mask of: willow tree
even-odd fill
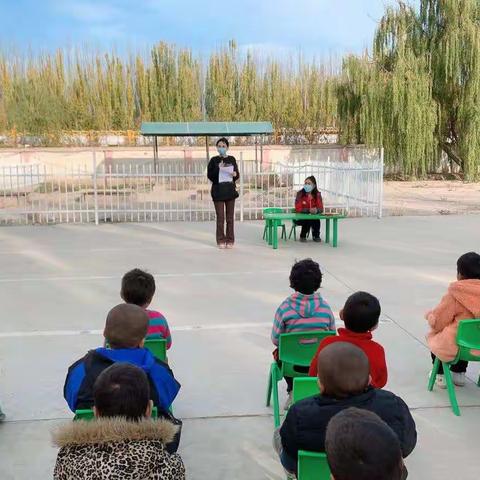
[[[422,0],[419,19],[426,50],[430,58],[433,83],[433,95],[439,106],[439,145],[449,158],[463,169],[467,178],[472,178],[479,174],[480,154],[480,2],[476,0]]]
[[[446,155],[462,169],[467,179],[472,179],[478,175],[480,162],[480,111],[478,106],[480,99],[480,2],[476,0],[421,0],[419,12],[400,1],[397,8],[388,8],[376,32],[372,58],[364,57],[344,61],[342,79],[338,89],[340,122],[342,126],[342,135],[345,140],[385,145],[387,162],[397,164],[406,175],[422,175],[437,164],[442,155]]]

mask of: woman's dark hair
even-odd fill
[[[347,329],[354,332],[360,333],[364,333],[373,329],[378,323],[381,312],[380,303],[376,297],[366,292],[359,291],[348,297],[343,309],[343,320]]]
[[[228,149],[229,147],[229,142],[226,137],[222,137],[218,139],[216,143],[216,145],[217,147],[220,142],[224,142],[227,146]]]
[[[150,303],[154,295],[156,287],[154,277],[149,273],[140,269],[136,268],[124,274],[121,284],[121,297],[125,302],[137,305],[142,307],[147,304]]]
[[[319,264],[308,258],[297,262],[292,267],[290,275],[290,287],[296,291],[306,295],[313,294],[320,287],[322,280],[322,275]]]
[[[401,446],[396,433],[378,416],[372,412],[355,408],[348,408],[335,415],[328,424],[326,432],[325,449],[327,456],[327,460],[333,476],[337,480],[401,480],[406,478],[406,470],[403,463]]]
[[[94,404],[100,417],[125,417],[127,420],[136,421],[144,417],[150,400],[150,390],[149,381],[145,372],[140,368],[131,364],[119,362],[112,365],[103,371],[97,378],[94,384],[93,390]]]
[[[314,187],[311,193],[312,195],[316,196],[319,192],[317,186],[317,182],[315,176],[312,175],[308,177],[304,180],[310,180],[313,184],[314,182]],[[302,195],[307,195],[307,194],[302,187],[301,193],[302,191]]]
[[[480,279],[480,255],[475,252],[468,252],[461,256],[457,261],[457,270],[460,275],[465,279]]]

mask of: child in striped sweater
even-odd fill
[[[170,331],[166,318],[160,312],[147,309],[152,301],[156,289],[154,277],[149,273],[136,268],[123,275],[121,289],[121,297],[126,303],[138,305],[145,310],[149,318],[149,322],[147,334],[147,339],[158,338],[162,338],[166,339],[166,348],[170,349],[172,342]]]
[[[317,330],[328,330],[335,331],[335,318],[329,305],[317,291],[321,287],[322,275],[319,264],[310,259],[305,259],[294,263],[290,275],[290,287],[296,291],[286,299],[282,303],[277,309],[271,334],[271,339],[274,345],[278,347],[280,334]],[[288,397],[285,409],[289,407],[291,400],[291,394],[293,386],[293,378],[285,377],[287,388]],[[278,362],[278,349],[273,352],[275,358]],[[305,373],[309,372],[307,366]],[[297,367],[300,372],[302,367]]]

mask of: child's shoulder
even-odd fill
[[[330,304],[329,303],[322,294],[318,291],[313,294],[314,299],[315,298],[317,298],[320,303],[325,307],[330,308]]]
[[[153,310],[148,310],[147,308],[146,312],[149,318],[151,319],[160,318],[165,319],[164,315],[161,313],[157,311]]]

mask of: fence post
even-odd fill
[[[94,150],[91,152],[93,153],[92,157],[93,167],[93,182],[94,204],[94,213],[95,223],[98,227],[99,223],[98,200],[97,183],[97,172],[96,151]]]
[[[243,151],[241,151],[240,154],[240,207],[240,221],[243,222],[244,220],[244,166],[243,155]]]
[[[378,214],[378,218],[381,219],[383,215],[383,196],[384,168],[384,149],[385,148],[381,147],[380,154],[380,163],[381,161],[379,179],[380,183],[379,188],[379,193],[378,206],[379,210]]]

